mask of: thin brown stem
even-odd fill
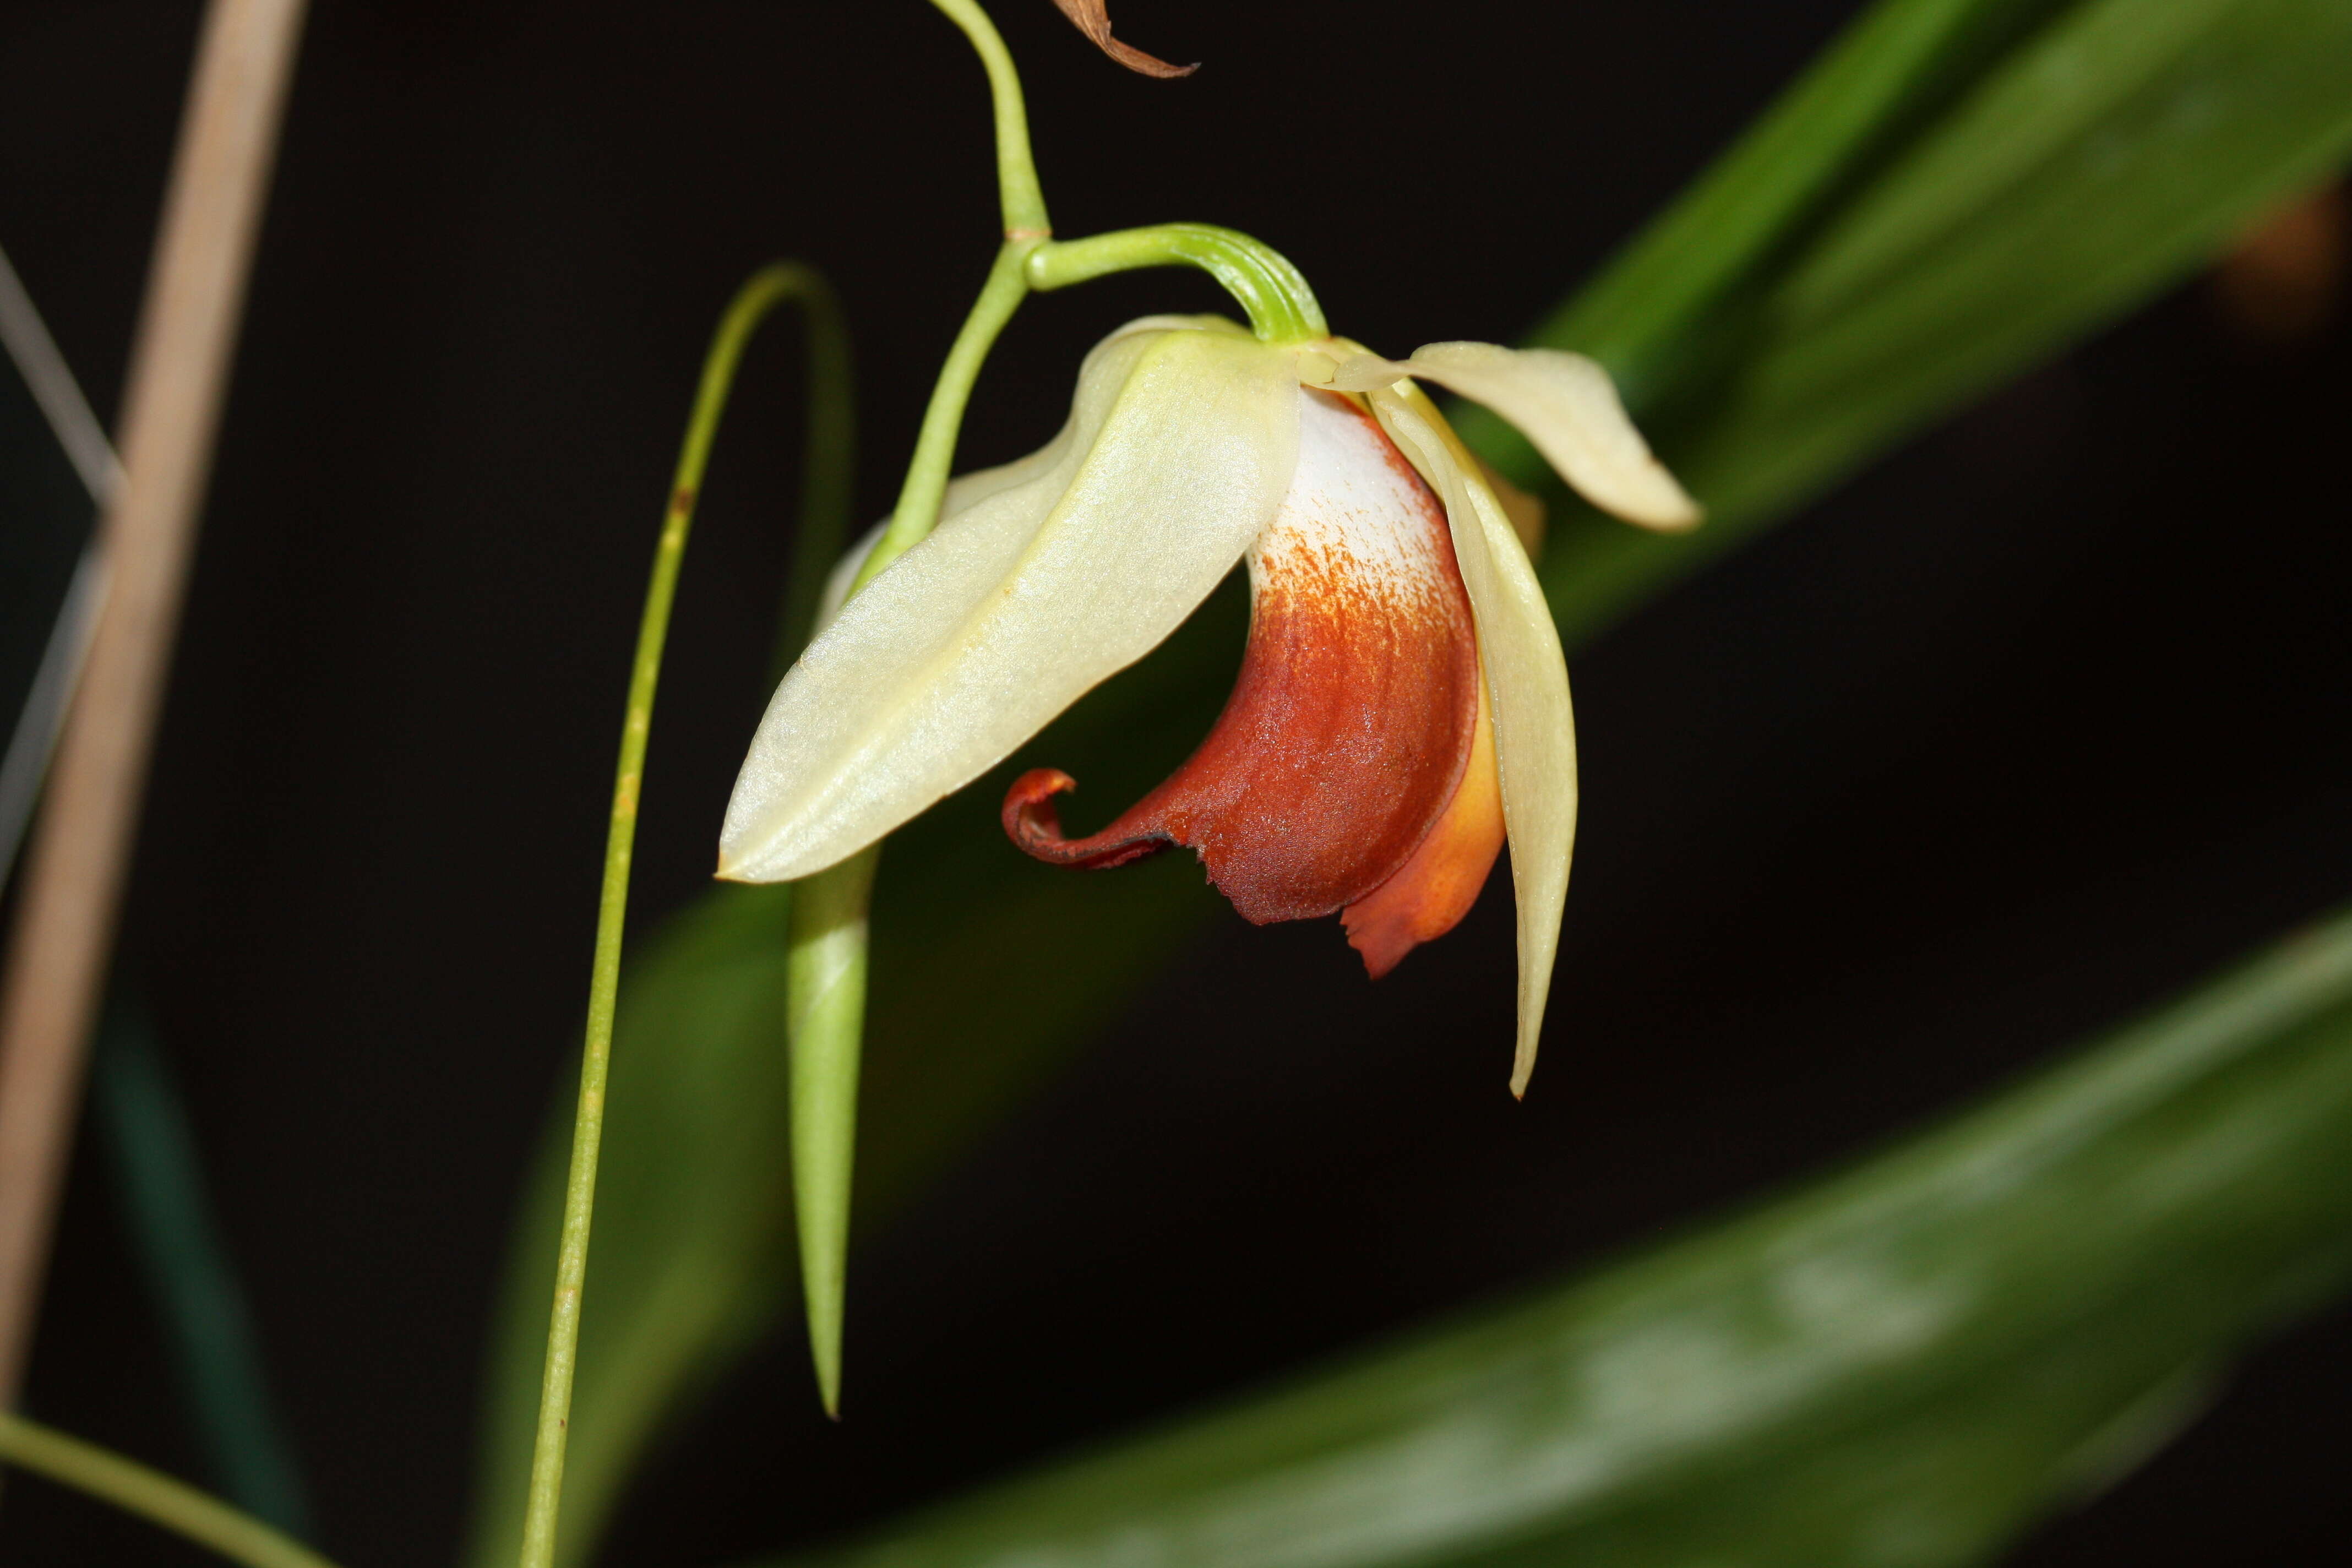
[[[80,1089],[87,1041],[110,949],[163,683],[303,8],[302,0],[212,0],[205,17],[131,367],[121,428],[125,481],[100,523],[110,575],[87,667],[62,735],[30,855],[0,1004],[0,1409],[14,1405],[37,1304],[58,1192]]]

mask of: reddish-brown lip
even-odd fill
[[[1372,979],[1381,978],[1416,945],[1446,933],[1466,915],[1484,886],[1507,837],[1488,704],[1481,698],[1473,747],[1459,783],[1443,814],[1403,866],[1378,888],[1348,906],[1341,915],[1349,943],[1359,951]]]
[[[1281,510],[1250,553],[1253,619],[1240,678],[1210,736],[1174,774],[1098,834],[1066,839],[1052,798],[1075,785],[1058,770],[1034,769],[1014,783],[1002,809],[1005,831],[1024,851],[1052,863],[1099,868],[1120,865],[1179,844],[1197,849],[1213,883],[1255,923],[1325,916],[1380,894],[1349,926],[1374,974],[1461,918],[1501,842],[1490,780],[1465,782],[1482,714],[1475,634],[1441,503],[1365,412],[1333,394],[1303,393],[1301,468]]]

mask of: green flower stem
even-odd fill
[[[110,1503],[252,1568],[335,1568],[329,1560],[280,1531],[149,1467],[13,1415],[0,1412],[0,1458]]]
[[[963,31],[982,60],[991,86],[1003,223],[1006,240],[1042,239],[1050,235],[1051,227],[1033,159],[1023,91],[1016,68],[1003,40],[977,0],[932,0],[932,4]]]
[[[854,593],[933,527],[951,468],[961,422],[987,353],[1028,291],[1055,289],[1122,271],[1163,266],[1194,266],[1213,277],[1244,310],[1257,336],[1269,342],[1304,342],[1328,336],[1328,329],[1310,286],[1288,258],[1247,235],[1205,224],[1171,224],[1116,232],[1066,243],[1035,238],[1007,238],[948,357],[929,404],[908,474],[889,527],[858,571]]]
[[[1028,258],[1044,241],[1008,238],[1001,247],[982,290],[949,353],[928,405],[913,454],[890,524],[861,566],[851,589],[853,595],[892,561],[929,533],[936,522],[952,464],[961,423],[977,376],[994,341],[1030,289],[1025,268]]]
[[[1286,258],[1250,236],[1212,225],[1175,223],[1114,232],[1073,241],[1045,244],[1031,253],[1026,266],[1029,286],[1045,292],[1113,273],[1160,266],[1192,266],[1209,273],[1245,310],[1255,335],[1272,344],[1327,338],[1329,330],[1314,293],[1303,275]]]
[[[881,846],[877,844],[794,886],[789,929],[786,1029],[790,1044],[792,1164],[803,1282],[809,1336],[824,1409],[837,1419],[857,1090],[867,976],[867,910]]]
[[[628,884],[652,710],[679,569],[708,458],[743,349],[753,331],[777,304],[798,297],[817,314],[831,309],[831,295],[805,267],[780,263],[761,270],[736,294],[713,337],[679,459],[645,602],[629,690],[613,802],[590,992],[571,1166],[568,1178],[541,1405],[520,1561],[522,1568],[547,1568],[552,1563],[618,982]]]

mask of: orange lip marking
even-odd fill
[[[1174,774],[1098,834],[1064,837],[1052,798],[1075,784],[1058,770],[1034,769],[1014,783],[1002,808],[1005,831],[1027,854],[1058,864],[1107,869],[1180,844],[1198,850],[1212,880],[1255,923],[1325,916],[1370,899],[1349,923],[1376,975],[1413,944],[1450,927],[1475,897],[1495,847],[1469,879],[1485,818],[1477,816],[1481,784],[1465,779],[1483,725],[1475,636],[1442,505],[1368,415],[1343,397],[1304,392],[1300,468],[1279,512],[1249,554],[1254,614],[1242,670],[1223,713],[1200,748]],[[1445,841],[1421,856],[1435,827]]]
[[[1341,914],[1350,944],[1361,953],[1370,978],[1381,979],[1415,946],[1446,933],[1466,915],[1483,888],[1507,837],[1488,706],[1482,691],[1473,747],[1459,785],[1440,818],[1401,870],[1366,897],[1350,904]]]

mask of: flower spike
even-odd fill
[[[1577,816],[1576,753],[1568,671],[1551,614],[1509,509],[1413,378],[1439,380],[1518,422],[1570,480],[1605,507],[1655,526],[1688,526],[1698,510],[1635,432],[1601,367],[1578,356],[1454,342],[1392,362],[1322,333],[1260,339],[1215,318],[1150,318],[1121,329],[1088,356],[1064,433],[1031,459],[956,481],[936,531],[879,573],[786,677],[762,722],[727,815],[721,874],[751,881],[799,877],[850,855],[1000,761],[1079,695],[1163,639],[1238,559],[1251,576],[1252,626],[1240,679],[1210,735],[1178,772],[1096,834],[1066,837],[1055,804],[1074,781],[1053,768],[1030,769],[1007,792],[1001,822],[1021,850],[1057,865],[1104,869],[1178,846],[1192,847],[1241,914],[1257,922],[1338,915],[1375,979],[1465,917],[1507,842],[1512,859],[1521,973],[1512,1092],[1525,1090],[1536,1055],[1558,942]]]

